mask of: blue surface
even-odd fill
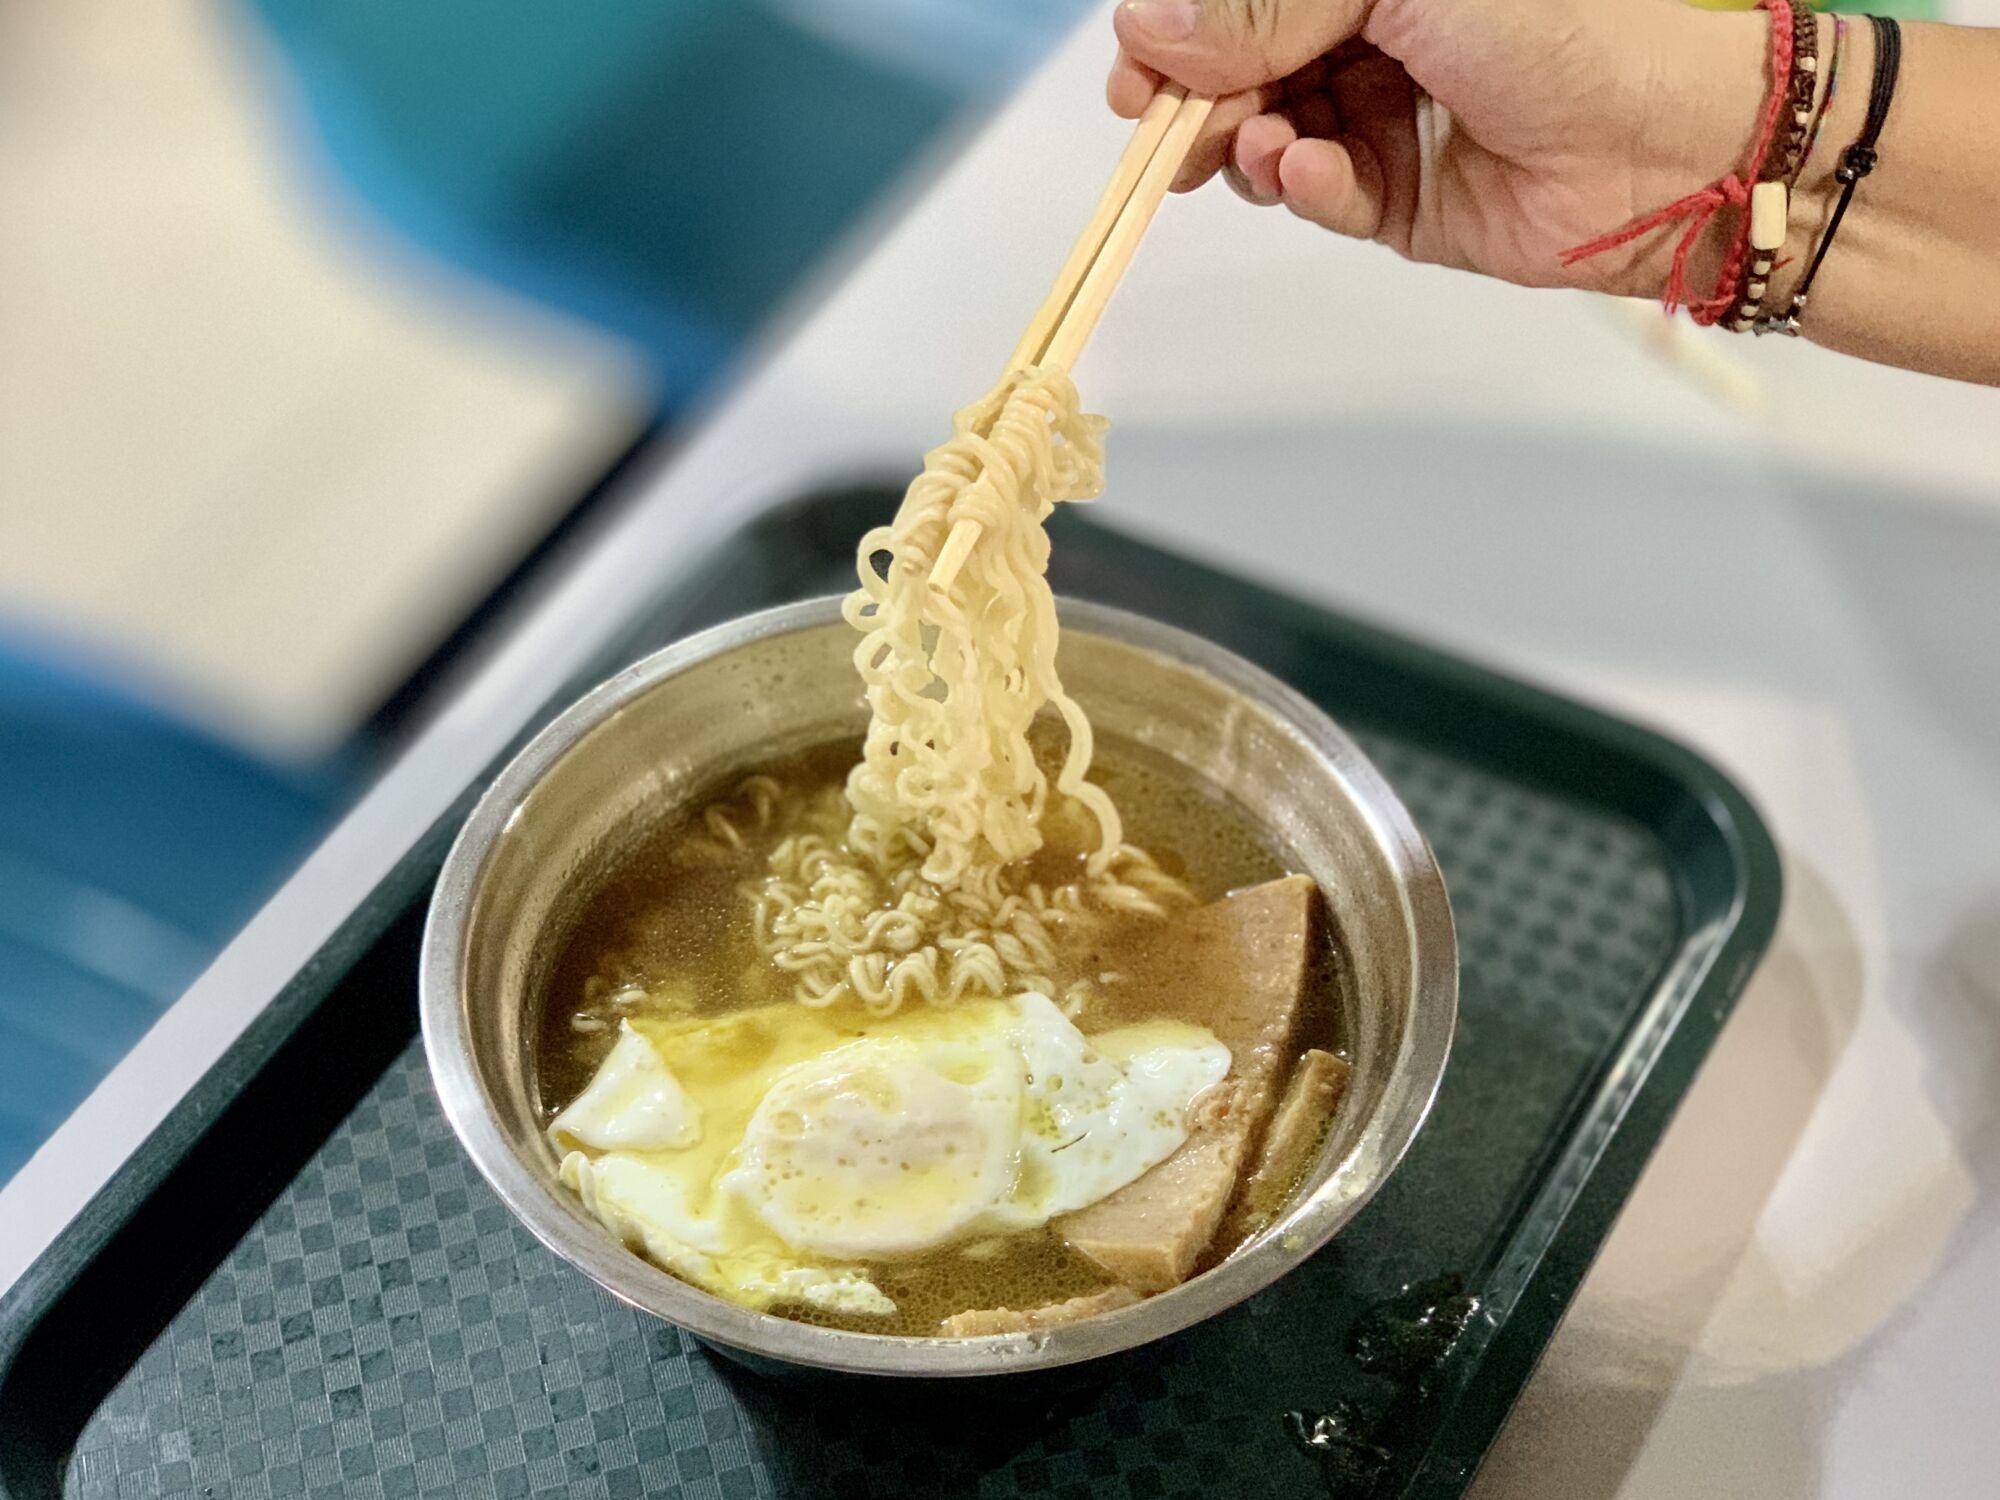
[[[347,779],[334,771],[292,776],[230,748],[85,672],[54,665],[54,653],[19,654],[0,646],[0,1183],[6,1180],[212,958],[321,835],[347,791]]]
[[[712,378],[823,256],[962,113],[998,96],[1071,24],[1082,0],[1016,0],[1001,8],[969,0],[594,0],[582,6],[539,0],[250,0],[296,76],[312,130],[352,189],[404,234],[454,262],[631,336],[653,356],[671,409]]]

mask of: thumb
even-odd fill
[[[1133,58],[1196,92],[1219,95],[1251,89],[1284,78],[1356,34],[1364,21],[1373,0],[1162,0],[1124,0],[1115,13],[1114,24],[1120,44]]]

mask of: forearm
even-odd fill
[[[1899,81],[1878,146],[1876,168],[1860,182],[1801,315],[1801,332],[1812,341],[1871,360],[2000,385],[2000,32],[1939,25],[1905,24]],[[1670,115],[1655,113],[1649,128],[1661,158],[1652,181],[1680,171],[1681,191],[1740,167],[1765,78],[1768,26],[1760,17],[1690,12],[1674,28]],[[1792,202],[1784,259],[1763,305],[1782,312],[1810,261],[1841,187],[1834,175],[1844,149],[1858,137],[1866,117],[1876,50],[1873,26],[1856,16],[1850,20],[1838,88]],[[1692,260],[1691,284],[1707,289],[1736,221],[1722,215]],[[1638,290],[1656,295],[1664,284],[1666,256],[1657,250],[1637,263]],[[1822,77],[1831,51],[1832,20],[1822,19]]]
[[[1877,167],[1860,181],[1801,315],[1802,333],[1815,342],[1872,360],[2000,385],[2000,32],[1938,25],[1905,24],[1899,81],[1878,146]],[[1841,186],[1833,177],[1843,149],[1859,135],[1866,113],[1877,45],[1872,26],[1857,17],[1849,26],[1843,81],[1828,112],[1820,143],[1795,196],[1787,254],[1793,257],[1775,286],[1783,306],[1806,265]]]

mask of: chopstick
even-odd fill
[[[1078,357],[1208,115],[1214,99],[1170,87],[1157,94],[1142,117],[1090,219],[1009,361],[1008,372],[1031,365],[1067,369]],[[981,535],[981,522],[968,518],[955,523],[937,556],[928,582],[933,589],[948,590]]]
[[[1146,108],[1088,222],[1071,249],[1050,292],[1014,350],[1004,374],[1040,361],[1051,337],[1108,238],[1144,172],[1157,151],[1185,96],[1182,90],[1171,88],[1160,91]]]

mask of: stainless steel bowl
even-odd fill
[[[1210,1271],[1133,1307],[1038,1333],[931,1340],[831,1330],[739,1308],[684,1283],[623,1248],[558,1184],[529,1062],[538,987],[562,926],[635,834],[757,759],[859,731],[866,717],[850,658],[855,638],[830,598],[772,610],[715,628],[644,659],[583,698],[538,735],[500,775],[473,812],[446,860],[429,915],[422,952],[421,1003],[426,1052],[444,1109],[464,1146],[502,1200],[539,1239],[614,1295],[751,1361],[900,1376],[968,1376],[1049,1368],[1123,1351],[1207,1319],[1273,1282],[1325,1244],[1365,1204],[1401,1158],[1429,1108],[1447,1057],[1456,1011],[1457,952],[1445,890],[1430,850],[1388,785],[1346,734],[1313,705],[1267,673],[1199,638],[1113,609],[1073,602],[1062,604],[1061,674],[1103,735],[1165,753],[1242,807],[1324,892],[1351,979],[1352,1082],[1310,1178],[1283,1219]]]

